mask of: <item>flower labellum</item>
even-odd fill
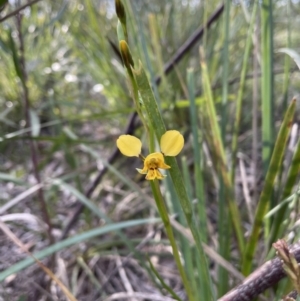
[[[147,174],[146,179],[149,180],[154,180],[155,178],[159,179],[163,179],[165,176],[162,175],[158,169],[159,168],[164,169],[168,169],[171,167],[170,166],[165,164],[163,155],[159,151],[155,153],[150,154],[145,158],[144,165],[144,166],[142,170],[137,170],[142,174]]]

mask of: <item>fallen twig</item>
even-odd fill
[[[243,283],[239,285],[219,299],[217,301],[249,301],[256,297],[261,293],[267,289],[275,285],[280,280],[286,276],[283,268],[281,259],[277,257],[265,263],[246,278]],[[297,262],[300,263],[300,241],[297,242],[289,247],[289,251],[294,255]]]

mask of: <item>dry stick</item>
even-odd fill
[[[85,206],[84,204],[80,203],[78,203],[72,215],[63,231],[62,235],[59,240],[62,240],[67,237],[68,234],[77,221]],[[107,171],[108,170],[107,166],[104,166],[103,168],[98,174],[85,194],[86,198],[90,198],[92,194],[95,190],[98,185]],[[133,134],[135,127],[136,113],[133,113],[130,118],[127,126],[125,132],[127,134]],[[116,148],[108,160],[108,164],[112,164],[115,161],[119,154],[119,150]]]
[[[25,110],[25,116],[27,127],[29,128],[31,127],[30,112],[29,114],[30,105],[28,89],[27,84],[27,74],[25,62],[25,50],[23,37],[22,32],[22,17],[21,13],[16,15],[17,24],[17,28],[20,46],[20,56],[19,58],[20,68],[22,75],[21,81],[23,89],[23,94]],[[49,244],[53,244],[55,242],[54,238],[52,234],[52,226],[51,222],[44,197],[44,192],[42,186],[37,192],[39,202],[44,221],[47,225],[47,232],[49,240]],[[30,150],[34,176],[37,184],[42,184],[38,168],[38,155],[35,142],[31,139],[29,139]],[[41,286],[45,286],[49,290],[50,281],[46,281],[45,274],[39,279]],[[55,253],[49,258],[50,267],[54,267],[55,261]],[[34,290],[34,299],[37,300],[40,292]],[[49,300],[49,298],[46,299]]]
[[[13,16],[19,13],[19,12],[27,7],[28,7],[42,0],[34,0],[32,1],[27,3],[22,6],[21,6],[12,12],[1,18],[0,19],[0,23]]]
[[[239,285],[228,293],[219,299],[217,301],[249,301],[256,297],[261,293],[267,289],[275,285],[280,280],[286,276],[286,275],[282,266],[282,262],[280,258],[276,257],[276,258],[269,261],[265,263],[246,278],[243,283]],[[297,242],[289,247],[290,252],[294,255],[297,262],[300,263],[300,241]]]
[[[27,127],[31,128],[30,112],[29,114],[30,106],[29,95],[28,91],[27,82],[27,73],[25,63],[25,53],[24,42],[22,32],[22,17],[19,13],[16,17],[18,34],[20,46],[20,58],[19,56],[20,69],[22,73],[22,79],[21,79],[23,90],[23,94],[25,110],[25,116]],[[37,192],[40,206],[43,216],[43,218],[48,227],[47,226],[47,231],[50,244],[54,244],[54,239],[52,233],[52,227],[45,200],[42,186]],[[33,171],[35,179],[38,185],[41,184],[41,180],[38,168],[38,156],[36,147],[35,142],[31,139],[29,139],[30,150],[31,154],[31,159],[33,167]]]
[[[174,66],[181,61],[184,56],[195,44],[203,35],[205,30],[209,28],[220,16],[222,14],[224,7],[224,3],[218,7],[210,17],[206,24],[197,29],[186,41],[176,52],[170,60],[165,64],[164,69],[164,74],[166,75],[173,70]],[[82,203],[78,203],[77,207],[75,209],[73,214],[69,220],[61,236],[60,240],[64,239],[68,234],[68,233],[77,221],[79,216],[85,207]],[[100,182],[102,178],[108,170],[107,167],[104,167],[93,182],[91,186],[87,191],[85,195],[89,198]],[[135,129],[135,121],[138,113],[134,112],[129,119],[128,125],[126,129],[125,134],[132,134]],[[119,154],[117,147],[113,153],[108,159],[108,163],[111,164],[115,161]],[[157,76],[155,79],[155,84],[159,85],[161,80],[161,76]]]
[[[195,44],[203,35],[205,31],[206,30],[219,18],[222,13],[224,9],[224,4],[221,4],[213,13],[208,20],[206,24],[195,31],[185,42],[176,52],[173,57],[169,60],[164,67],[164,73],[166,76],[183,57],[186,53],[186,52],[192,48]],[[159,84],[161,80],[161,76],[157,76],[155,80],[156,84]]]

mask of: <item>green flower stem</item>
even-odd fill
[[[176,263],[184,285],[188,297],[191,301],[195,300],[193,293],[181,262],[179,252],[170,223],[169,218],[165,204],[161,194],[159,186],[157,180],[151,181],[151,185],[153,193],[157,206],[160,215],[164,223],[165,228],[173,250],[173,255]],[[122,55],[123,61],[127,70],[128,75],[131,82],[134,102],[138,114],[144,126],[148,133],[150,145],[150,150],[154,148],[154,143],[153,130],[149,131],[149,128],[144,117],[139,100],[138,93],[138,88],[135,77],[133,75],[131,67],[133,67],[133,62],[130,51],[126,41],[122,40],[120,42],[120,48]],[[153,124],[150,124],[151,130]]]
[[[120,39],[119,44],[120,51],[122,55],[123,62],[127,71],[128,76],[131,83],[132,93],[133,98],[135,105],[136,110],[139,117],[143,124],[143,125],[149,135],[149,129],[146,121],[144,117],[139,99],[138,91],[138,87],[134,76],[131,67],[134,67],[134,63],[127,43],[125,40],[121,40]]]
[[[126,13],[125,8],[121,0],[115,0],[115,7],[116,13],[118,17],[120,24],[121,22],[122,28],[122,29],[126,38],[126,41],[128,41],[127,25],[126,22]]]
[[[132,77],[130,77],[131,82],[133,90],[133,97],[135,104],[136,109],[139,117],[140,117],[140,121],[141,120],[145,130],[149,135],[149,128],[144,116],[143,112],[142,111],[141,105],[139,101],[138,91],[138,87],[135,79],[133,75]]]
[[[120,21],[118,21],[117,26],[117,33],[118,39],[119,41],[123,40],[127,41],[126,37],[124,33],[124,30]]]
[[[153,195],[160,215],[163,221],[166,232],[172,247],[173,253],[174,258],[176,263],[185,289],[188,297],[188,300],[192,301],[195,300],[195,295],[192,290],[184,269],[180,259],[179,251],[176,242],[174,235],[169,218],[169,217],[165,203],[165,202],[162,196],[159,185],[158,180],[152,180],[154,181],[150,181],[151,186]]]
[[[206,257],[201,243],[201,239],[197,223],[193,211],[190,199],[189,199],[176,159],[172,157],[166,157],[166,163],[171,166],[169,172],[181,206],[190,229],[195,241],[198,252],[199,259],[201,262],[203,269],[203,275],[201,278],[200,288],[201,292],[201,299],[206,301],[215,300],[211,277],[209,271]],[[152,126],[157,140],[160,141],[161,136],[167,131],[161,115],[145,72],[141,63],[139,63],[139,68],[133,71],[141,98],[142,97],[148,119]]]

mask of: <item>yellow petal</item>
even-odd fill
[[[140,140],[134,136],[128,135],[122,135],[117,139],[116,143],[118,148],[123,155],[130,157],[137,156],[137,157],[141,154],[141,150],[142,144]]]
[[[160,145],[162,153],[166,156],[176,156],[179,154],[183,147],[184,143],[184,139],[182,135],[177,131],[175,130],[170,130],[163,134],[160,141]]]

